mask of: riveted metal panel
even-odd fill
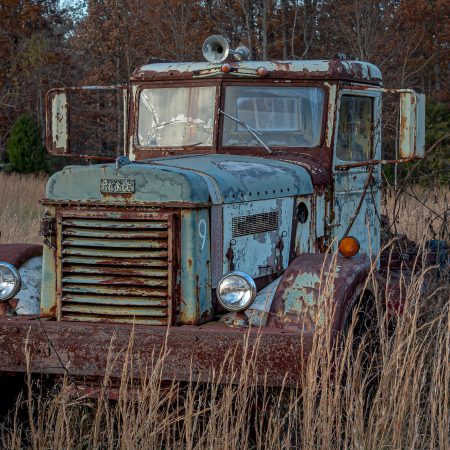
[[[284,198],[276,200],[267,200],[232,204],[224,206],[223,215],[223,265],[222,269],[224,274],[231,270],[240,270],[255,278],[276,273],[287,267],[289,260],[289,253],[291,238],[294,198]],[[230,225],[236,217],[242,220],[261,214],[273,213],[278,212],[278,228],[272,231],[256,232],[250,235],[233,236],[233,231]]]
[[[313,192],[313,186],[311,177],[305,168],[295,164],[279,160],[236,155],[213,154],[151,160],[154,162],[166,166],[192,171],[204,177],[206,176],[213,179],[223,198],[220,202],[229,203],[286,197],[308,194]]]

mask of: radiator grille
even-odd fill
[[[279,214],[277,210],[272,212],[264,213],[232,218],[232,234],[233,238],[241,236],[249,235],[271,231],[277,230],[279,225]]]
[[[171,253],[172,249],[171,238],[172,229],[170,215],[145,213],[93,212],[79,210],[61,214],[58,223],[58,240],[60,304],[60,319],[67,320],[108,322],[141,323],[157,325],[165,325],[171,320],[172,274]]]

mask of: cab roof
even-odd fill
[[[220,78],[226,79],[241,78],[252,78],[304,80],[338,80],[371,84],[382,85],[382,75],[378,67],[368,62],[336,58],[331,60],[259,61],[227,61],[223,63],[195,62],[158,62],[146,64],[135,70],[132,76],[132,81],[144,81],[173,79]],[[222,64],[229,64],[232,68],[228,74],[221,71]],[[268,71],[265,77],[258,75],[258,68],[264,68]]]

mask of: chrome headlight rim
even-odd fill
[[[231,271],[222,277],[218,283],[216,292],[219,303],[222,307],[228,311],[233,312],[242,312],[248,309],[254,302],[256,298],[257,290],[255,282],[251,276],[244,272],[238,271]],[[233,305],[224,301],[221,297],[220,292],[220,288],[223,282],[232,276],[236,276],[242,278],[248,285],[250,293],[250,297],[248,301],[242,306],[233,307]]]
[[[12,298],[20,291],[21,285],[21,277],[19,272],[17,268],[11,264],[6,262],[0,261],[0,269],[5,268],[12,274],[14,281],[14,286],[13,290],[6,296],[2,298],[0,294],[0,302],[5,301],[6,301]]]

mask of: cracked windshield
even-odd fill
[[[207,87],[191,87],[145,89],[141,91],[139,105],[138,140],[140,146],[147,147],[172,147],[195,146],[211,146],[213,141],[214,113],[216,86]]]
[[[261,146],[261,140],[265,146],[300,147],[317,147],[320,143],[323,111],[324,95],[322,90],[318,88],[286,87],[267,87],[234,86],[226,87],[222,146]]]

